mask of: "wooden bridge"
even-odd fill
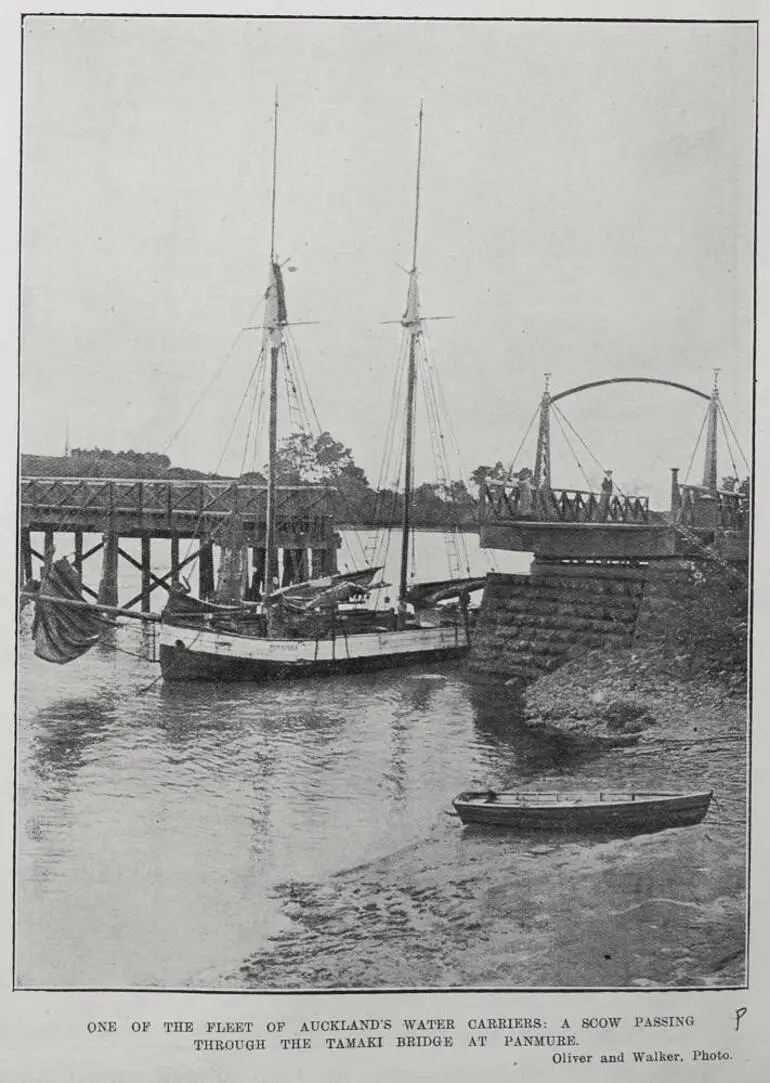
[[[222,540],[226,526],[236,514],[251,552],[253,571],[259,579],[264,563],[267,488],[228,481],[208,481],[27,477],[20,482],[20,549],[23,581],[33,578],[36,560],[42,567],[52,559],[57,534],[73,535],[74,563],[80,572],[87,559],[101,552],[103,564],[99,599],[107,605],[117,605],[117,559],[122,558],[141,572],[142,591],[123,606],[149,608],[152,591],[178,584],[181,569],[198,558],[202,597],[214,592],[213,544]],[[338,541],[331,514],[331,493],[324,487],[279,487],[276,513],[278,545],[283,552],[281,577],[284,583],[335,570]],[[170,539],[170,570],[160,577],[150,571],[152,539]],[[138,561],[120,546],[121,538],[141,539],[141,557]],[[179,539],[198,540],[198,547],[181,561],[179,555]],[[101,541],[84,551],[84,535],[101,535]],[[43,533],[43,552],[33,548],[31,534]]]

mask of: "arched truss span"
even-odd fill
[[[617,377],[587,383],[570,388],[549,397],[552,404],[563,398],[595,387],[625,383],[639,383],[661,385],[671,387],[689,393],[706,400],[710,402],[712,396],[689,386],[676,382],[654,378],[638,377]]]

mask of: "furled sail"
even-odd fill
[[[37,657],[56,664],[65,664],[81,656],[98,642],[102,631],[108,622],[97,611],[86,608],[74,608],[66,605],[56,604],[56,599],[85,603],[82,594],[82,582],[79,574],[66,559],[60,559],[43,575],[36,598],[36,607],[32,630],[35,642],[34,652]]]
[[[436,605],[440,602],[482,589],[485,585],[486,578],[465,578],[422,583],[414,585],[407,591],[406,599],[416,608],[427,608]]]
[[[274,260],[271,264],[269,283],[265,295],[264,327],[266,337],[271,347],[280,347],[283,341],[283,330],[287,322],[287,312],[283,279],[280,265]]]
[[[375,575],[382,568],[376,567],[347,573],[337,573],[297,583],[275,591],[269,596],[268,605],[282,602],[294,608],[309,608],[333,605],[356,596],[362,596],[366,594]]]

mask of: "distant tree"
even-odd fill
[[[279,484],[288,485],[316,484],[327,485],[336,491],[334,502],[336,516],[341,519],[361,518],[370,505],[372,493],[365,472],[355,462],[350,448],[333,438],[329,432],[323,432],[316,439],[305,433],[294,433],[283,441],[278,451],[276,468]]]
[[[96,447],[92,449],[73,448],[68,459],[70,473],[78,473],[85,476],[105,477],[164,478],[172,463],[166,455],[153,452],[139,452],[131,450],[112,451]]]
[[[494,466],[480,465],[471,473],[470,480],[475,486],[478,492],[483,481],[505,481],[508,475],[508,470],[499,459]]]
[[[238,480],[245,484],[263,486],[267,485],[267,479],[260,471],[252,471],[242,474]]]

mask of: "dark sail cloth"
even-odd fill
[[[474,592],[485,587],[486,583],[486,577],[477,577],[415,584],[407,590],[406,600],[416,608],[422,608],[436,606],[439,602],[454,598],[458,598],[463,594]]]
[[[35,642],[34,652],[37,657],[56,664],[65,664],[81,656],[97,643],[105,623],[99,612],[46,602],[45,598],[60,598],[84,602],[80,574],[63,558],[54,563],[42,579],[36,598],[36,606],[32,629]]]

